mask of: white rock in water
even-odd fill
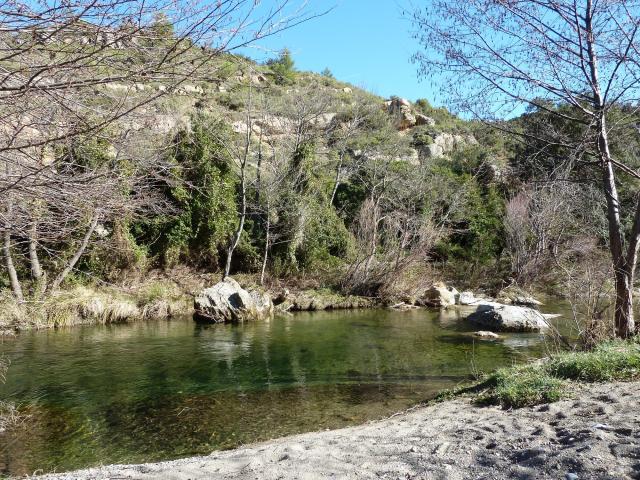
[[[548,327],[547,323],[543,315],[537,310],[530,308],[510,305],[492,304],[482,304],[467,318],[470,322],[499,331],[527,332],[538,331],[542,330]]]
[[[473,293],[469,291],[465,291],[459,294],[458,303],[460,305],[473,305],[473,304],[478,302],[480,300],[475,297]]]
[[[443,283],[439,282],[432,285],[425,293],[419,303],[434,307],[444,308],[455,305],[458,299],[459,293],[455,288],[447,286]]]
[[[229,277],[211,287],[204,290],[197,295],[194,302],[196,320],[203,320],[215,323],[240,322],[247,320],[260,320],[272,317],[274,309],[271,298],[267,293],[256,290],[250,292],[244,289],[233,279]]]

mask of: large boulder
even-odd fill
[[[273,302],[267,293],[257,290],[246,291],[233,279],[229,277],[211,287],[204,290],[197,295],[194,301],[195,317],[198,320],[217,323],[240,322],[250,320],[260,320],[272,317],[274,310]]]
[[[538,311],[531,308],[518,306],[486,303],[478,306],[475,312],[466,318],[470,321],[475,324],[492,330],[516,332],[533,332],[542,330],[548,327],[545,317]]]
[[[455,288],[448,286],[441,282],[439,282],[434,284],[428,289],[425,292],[418,303],[423,305],[440,308],[445,308],[456,305],[459,296],[459,292]]]

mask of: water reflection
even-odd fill
[[[0,473],[18,475],[30,473],[39,468],[60,471],[102,463],[151,461],[196,454],[298,432],[340,427],[378,418],[433,396],[437,392],[469,377],[471,369],[485,371],[545,352],[540,335],[508,335],[499,341],[480,341],[472,336],[473,329],[454,312],[382,311],[316,312],[243,325],[198,325],[188,319],[139,323],[130,325],[87,327],[22,335],[2,343],[2,352],[12,360],[7,383],[0,389],[1,396],[25,404],[35,403],[27,427],[0,438]]]

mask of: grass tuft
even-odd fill
[[[566,353],[553,357],[545,365],[546,370],[552,375],[559,378],[592,382],[603,382],[617,380],[628,380],[640,378],[640,344],[632,341],[611,341],[600,344],[593,350],[588,352]]]
[[[505,408],[516,408],[558,401],[564,396],[566,382],[549,374],[545,369],[534,364],[500,369],[488,377],[484,384],[489,388],[477,398],[480,403],[501,405]]]
[[[471,387],[466,387],[465,392],[480,391],[477,397],[478,403],[500,405],[504,408],[518,408],[557,401],[568,395],[570,382],[602,382],[640,380],[640,338],[634,341],[625,341],[619,340],[602,343],[591,351],[583,352],[565,352],[557,354],[541,362],[500,369],[486,377],[480,382]]]

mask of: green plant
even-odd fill
[[[516,408],[557,401],[564,395],[564,385],[563,381],[547,373],[545,369],[535,365],[522,366],[500,369],[490,376],[484,383],[491,388],[479,397],[479,401],[485,403],[498,404],[506,408]]]
[[[612,341],[603,343],[595,347],[595,349],[589,352],[566,353],[552,358],[545,367],[548,372],[556,377],[593,382],[600,382],[616,380],[630,380],[640,376],[640,344],[633,342]]]
[[[294,62],[290,52],[288,49],[282,50],[277,58],[268,60],[266,64],[270,69],[270,75],[274,80],[277,85],[292,85],[295,81],[295,73]]]
[[[182,260],[201,266],[216,267],[219,260],[219,253],[226,245],[234,229],[236,218],[236,178],[232,171],[227,145],[231,140],[231,133],[225,123],[200,112],[193,117],[191,131],[182,131],[177,134],[171,159],[174,166],[172,174],[177,180],[172,186],[167,185],[165,193],[169,202],[173,203],[178,214],[159,216],[134,226],[134,234],[140,243],[148,246],[151,253],[160,258],[165,266],[170,267]]]

